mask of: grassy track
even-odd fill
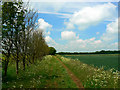
[[[64,64],[60,59],[56,57],[56,58],[60,63],[61,61],[61,63],[63,66],[67,71],[72,80],[75,82],[78,88],[84,88],[81,82],[76,76],[72,71],[71,73],[71,71],[68,67],[67,68],[65,64],[64,66]]]
[[[103,68],[96,68],[87,64],[85,64],[81,62],[78,60],[71,59],[60,56],[56,56],[73,72],[78,78],[79,78],[82,83],[85,89],[86,88],[118,88],[118,87],[120,88],[118,84],[120,84],[118,80],[119,78],[120,80],[119,74],[120,76],[120,72],[112,70],[113,69],[105,71]]]
[[[26,68],[26,71],[23,71],[21,70],[18,76],[16,76],[15,71],[15,66],[13,65],[14,66],[9,66],[8,72],[8,76],[6,80],[6,82],[3,82],[2,87],[5,88],[77,88],[76,84],[75,84],[69,76],[66,70],[61,64],[61,63],[52,56],[47,56],[40,62],[36,63],[36,65],[32,65]]]
[[[114,69],[118,70],[118,54],[105,54],[107,55],[103,54],[99,54],[95,55],[65,55],[63,56],[69,58],[73,59],[77,59],[84,63],[91,65],[97,66],[98,67],[102,67],[103,66],[105,70],[111,69],[112,68],[116,68]]]

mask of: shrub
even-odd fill
[[[53,47],[49,47],[49,55],[55,55],[56,51],[57,50]]]

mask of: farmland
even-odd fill
[[[62,55],[65,57],[73,59],[77,59],[84,63],[91,65],[94,65],[96,67],[97,66],[98,67],[102,67],[103,66],[105,70],[107,70],[113,68],[117,70],[118,70],[118,64],[119,66],[118,61],[118,54],[91,54],[87,55]]]
[[[78,84],[81,84],[85,88],[118,88],[119,85],[118,84],[119,72],[112,69],[108,70],[105,71],[103,68],[96,68],[90,65],[80,62],[80,60],[70,59],[59,55],[55,56],[51,55],[48,55],[44,57],[42,61],[39,61],[33,65],[27,67],[25,72],[22,70],[21,66],[19,67],[20,71],[21,72],[17,75],[16,76],[15,70],[15,66],[10,64],[9,63],[8,75],[5,80],[5,81],[2,82],[2,87],[5,88],[78,88]],[[76,83],[75,81],[77,80],[81,83]],[[74,78],[75,76],[76,78],[76,79]],[[81,88],[80,86],[79,88]]]

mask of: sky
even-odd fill
[[[65,0],[66,1],[53,0],[50,2],[41,0],[37,1],[33,0],[35,1],[30,0],[30,7],[38,11],[38,18],[36,23],[39,25],[38,30],[42,30],[43,31],[46,43],[51,47],[56,47],[54,48],[58,51],[56,52],[87,52],[105,50],[117,50],[118,48],[118,0],[114,0],[114,2],[111,1],[113,0],[109,0],[109,2],[103,0],[103,2],[99,0],[96,0],[97,2],[94,0],[83,2],[80,0],[74,1],[70,0],[69,2]]]

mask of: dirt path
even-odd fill
[[[63,66],[67,71],[69,75],[74,82],[77,86],[79,88],[85,89],[84,88],[81,82],[80,81],[69,68],[59,59],[55,56],[56,59],[60,62],[61,62],[61,63]]]

